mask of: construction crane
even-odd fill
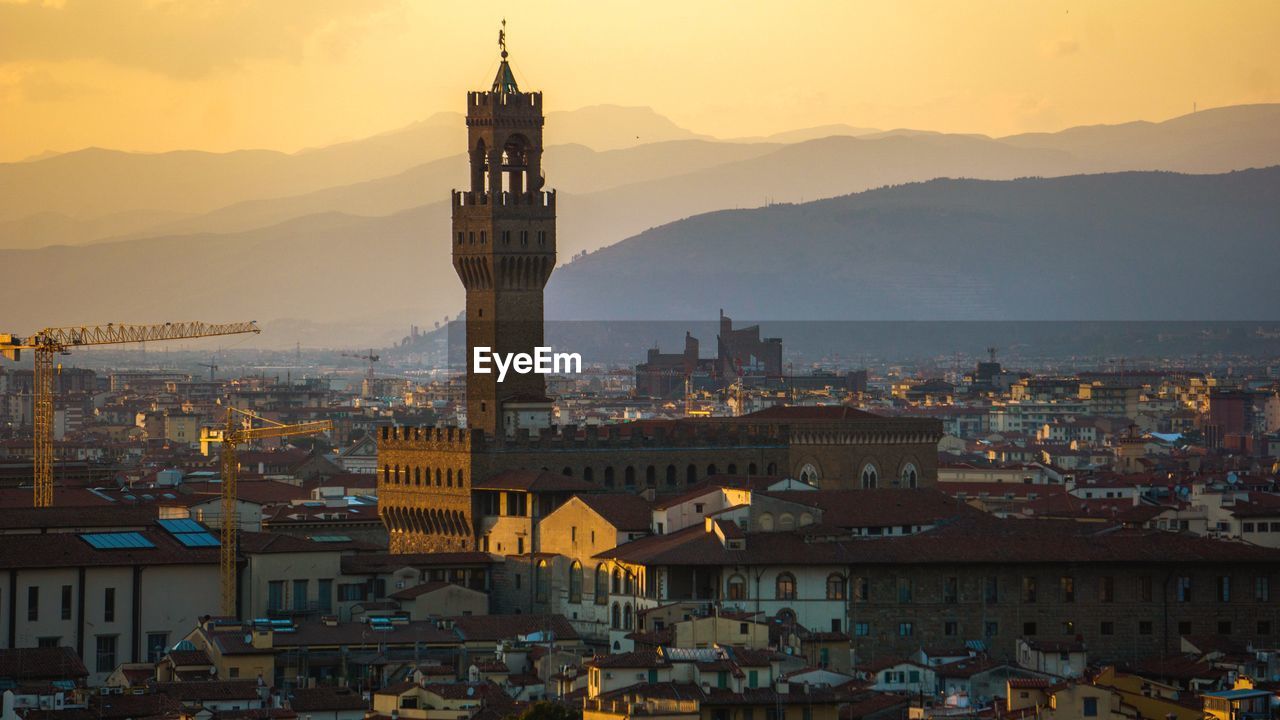
[[[374,363],[378,362],[380,358],[378,354],[374,353],[371,348],[367,354],[355,354],[341,353],[341,357],[347,357],[367,361],[369,364],[367,376],[369,380],[373,380],[375,376],[374,367]]]
[[[54,354],[67,354],[75,347],[184,339],[261,332],[255,323],[251,322],[212,324],[200,322],[187,322],[144,325],[114,324],[43,329],[28,338],[0,332],[0,354],[14,361],[20,360],[21,350],[31,350],[34,354],[33,396],[34,400],[34,507],[51,507],[53,502],[53,392]]]
[[[214,382],[215,378],[215,373],[219,368],[217,364],[213,363],[205,364],[207,363],[197,363],[198,366],[206,368],[209,370],[209,382]]]
[[[229,406],[222,438],[222,514],[220,542],[221,592],[221,608],[224,616],[236,616],[237,574],[238,511],[236,506],[239,465],[236,451],[239,445],[264,439],[312,435],[332,431],[332,423],[328,420],[289,425],[282,424]],[[254,427],[253,421],[260,421],[266,425]]]

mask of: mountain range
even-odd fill
[[[0,249],[0,264],[10,270],[0,300],[16,332],[57,324],[187,318],[256,318],[277,329],[263,344],[355,346],[394,340],[409,326],[456,313],[463,298],[448,258],[448,190],[465,181],[465,127],[460,115],[442,113],[412,126],[370,138],[292,154],[268,152],[135,154],[93,149],[0,166]],[[760,258],[772,257],[764,275],[735,285],[749,288],[769,275],[805,278],[808,253],[866,283],[872,275],[909,277],[904,265],[915,266],[922,297],[942,290],[948,269],[968,268],[969,296],[948,306],[962,317],[983,316],[1003,307],[983,294],[1017,268],[1019,276],[1002,280],[1019,286],[1027,267],[985,264],[933,267],[946,238],[997,251],[981,233],[962,239],[942,224],[928,225],[929,213],[991,213],[977,198],[968,210],[920,193],[935,178],[1010,179],[1085,175],[1107,173],[1129,169],[1211,173],[1280,164],[1280,104],[1212,109],[1162,122],[1087,127],[1002,138],[843,126],[803,129],[768,137],[718,140],[687,131],[648,109],[604,106],[548,115],[544,166],[550,186],[560,190],[558,240],[561,264],[549,286],[549,309],[568,313],[597,282],[605,258],[625,262],[617,272],[679,284],[669,270],[686,267],[710,273],[705,252],[722,232],[703,223],[725,223],[739,233],[741,218],[789,217],[796,229],[765,223],[780,247],[818,226],[845,242],[775,258],[763,236],[740,244],[718,261],[752,268]],[[870,208],[835,223],[820,199],[850,195],[864,203],[913,196],[912,212],[896,210],[879,225],[868,223]],[[1041,218],[1008,218],[1006,242],[1026,228],[1044,227],[1039,236],[1070,245],[1081,240],[1045,225],[1053,214],[1052,192],[1036,208]],[[888,317],[928,316],[930,304],[889,304],[887,296],[835,307]],[[732,306],[724,284],[684,279],[706,290],[675,316],[703,315],[708,307]],[[1074,214],[1062,220],[1081,233],[1080,213],[1105,227],[1134,222],[1115,208],[1092,214],[1064,195]],[[1130,184],[1149,188],[1151,175],[1103,175],[1116,193]],[[773,294],[777,282],[758,285],[756,303],[776,299],[785,316],[805,317]],[[1114,294],[1108,308],[1080,307],[1087,317],[1125,316]],[[1109,235],[1120,246],[1159,239],[1137,227],[1124,237]],[[652,272],[628,260],[638,246],[652,249]],[[1163,198],[1136,190],[1127,197],[1155,212]],[[916,257],[898,232],[935,243]],[[648,293],[620,299],[626,308],[646,307]],[[1035,180],[1019,180],[1015,187],[1070,189]],[[1226,299],[1201,310],[1240,312]],[[864,258],[858,269],[838,260],[847,254]],[[607,313],[611,300],[584,305]],[[877,253],[875,242],[904,251]],[[159,306],[173,317],[155,318]]]

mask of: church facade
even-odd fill
[[[572,477],[598,492],[678,492],[713,475],[794,477],[825,488],[927,487],[936,483],[936,446],[943,432],[936,420],[881,417],[846,407],[777,407],[741,417],[630,423],[600,427],[550,426],[552,406],[542,374],[510,374],[500,383],[497,375],[469,371],[466,384],[467,428],[383,427],[378,437],[378,509],[390,534],[392,552],[462,551],[488,547],[476,486],[505,471],[529,470]],[[454,267],[466,291],[467,361],[476,347],[488,347],[494,354],[529,353],[543,344],[543,291],[556,263],[555,192],[546,188],[541,166],[543,117],[541,93],[520,91],[504,52],[498,73],[489,91],[467,93],[470,188],[453,192],[451,245]]]

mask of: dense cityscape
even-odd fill
[[[447,249],[466,298],[463,312],[374,347],[321,346],[257,349],[257,322],[84,325],[0,335],[0,720],[1032,720],[1273,720],[1280,701],[1280,557],[1280,324],[1268,321],[1060,324],[1041,332],[1002,322],[868,325],[752,320],[726,302],[688,311],[713,321],[558,326],[547,318],[543,293],[557,282],[559,215],[555,164],[543,162],[544,96],[511,70],[503,20],[497,74],[465,97],[466,174],[457,174],[448,233],[421,239]],[[548,348],[581,351],[581,371],[544,372],[528,359]],[[501,374],[473,360],[496,357]]]

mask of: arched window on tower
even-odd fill
[[[908,463],[902,468],[901,479],[901,485],[910,488],[914,488],[918,486],[918,472],[916,466],[912,463]]]
[[[580,562],[574,561],[570,569],[569,586],[569,603],[580,604],[582,600],[583,574],[583,567]]]
[[[863,488],[869,489],[878,487],[878,472],[874,464],[868,462],[863,468],[861,472],[861,484]]]

